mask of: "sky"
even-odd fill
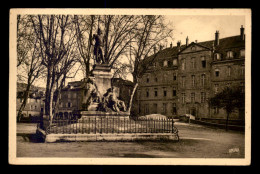
[[[169,40],[168,43],[168,47],[171,41],[175,47],[177,45],[177,41],[181,40],[181,43],[184,44],[186,43],[186,38],[188,35],[189,39],[189,43],[194,42],[197,40],[199,42],[211,40],[214,40],[216,30],[218,30],[220,34],[220,38],[222,38],[230,36],[239,35],[240,31],[241,25],[245,26],[245,17],[243,16],[212,16],[206,15],[208,16],[166,16],[166,21],[171,22],[174,30],[173,32],[173,36],[174,40]]]
[[[173,29],[173,40],[171,39],[168,40],[167,45],[169,48],[171,41],[174,47],[176,46],[178,41],[180,40],[182,44],[185,44],[187,35],[189,38],[189,43],[197,41],[197,42],[201,42],[210,40],[214,40],[216,30],[218,30],[220,34],[220,38],[232,36],[240,34],[240,28],[242,24],[245,28],[245,16],[223,15],[222,16],[218,15],[210,16],[211,15],[204,16],[192,15],[194,16],[189,15],[185,15],[181,16],[182,15],[174,16],[168,15],[164,17],[166,18],[166,22],[170,24]],[[66,81],[75,81],[80,80],[84,77],[80,71],[75,77]],[[41,81],[35,83],[39,86],[45,87]],[[131,74],[126,79],[131,81],[132,79]]]

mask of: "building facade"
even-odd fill
[[[26,118],[37,117],[41,116],[40,115],[44,110],[44,88],[38,88],[34,86],[32,86],[30,92],[29,90],[29,95],[25,107],[22,112],[22,118],[20,119]],[[17,93],[16,104],[16,108],[17,114],[23,102],[23,95],[27,84],[17,83]]]
[[[174,117],[186,114],[190,114],[200,118],[225,118],[226,114],[224,110],[219,108],[211,108],[209,104],[208,100],[227,86],[232,87],[240,87],[243,92],[245,83],[245,40],[244,29],[242,25],[240,35],[220,39],[220,34],[217,30],[214,40],[203,42],[195,42],[189,43],[188,36],[184,45],[183,45],[178,41],[177,46],[164,49],[159,51],[155,59],[147,58],[153,60],[153,65],[148,68],[147,72],[140,80],[140,84],[138,90],[138,96],[139,116],[156,113]],[[243,109],[238,112],[235,112],[230,116],[236,119],[244,119],[244,111]]]

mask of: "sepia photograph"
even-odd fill
[[[129,165],[250,165],[251,161],[251,22],[251,9],[246,9],[10,9],[9,52],[9,163],[30,165],[39,164],[91,164],[114,165],[120,164]]]

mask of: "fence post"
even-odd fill
[[[174,129],[173,122],[173,118],[172,120],[172,133],[174,133]]]
[[[96,115],[95,117],[95,131],[94,131],[96,135]]]

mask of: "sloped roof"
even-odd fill
[[[220,39],[219,40],[219,45],[217,46],[215,46],[215,52],[220,52],[218,53],[226,54],[226,51],[230,50],[235,52],[235,54],[238,54],[238,52],[241,48],[245,47],[245,40],[241,40],[240,35],[236,35],[238,36],[233,36]],[[178,48],[176,45],[175,47],[169,48],[164,49],[153,55],[146,58],[141,62],[144,63],[144,64],[158,61],[171,57],[177,57],[179,53]],[[207,48],[212,49],[213,45],[213,44],[215,40],[212,40],[208,41],[200,42],[196,43],[192,42],[191,44],[195,44],[200,45]],[[181,49],[179,50],[184,50],[186,47],[186,45],[181,45]]]

